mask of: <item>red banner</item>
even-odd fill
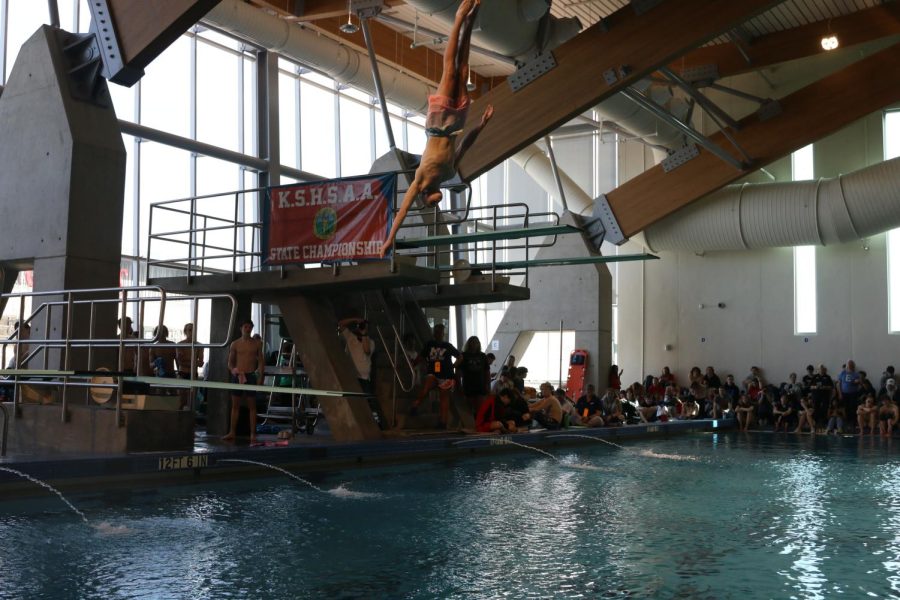
[[[268,189],[267,213],[265,217],[266,263],[270,265],[378,258],[379,251],[387,236],[390,211],[396,188],[396,174],[321,181],[272,188]]]

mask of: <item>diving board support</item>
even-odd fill
[[[323,389],[346,390],[358,395],[362,393],[356,371],[350,358],[344,351],[335,332],[338,321],[333,305],[326,297],[295,295],[278,299],[278,306],[293,340],[304,340],[301,359],[310,380]],[[374,419],[368,403],[351,399],[347,394],[339,396],[319,396],[319,404],[326,418],[333,437],[337,441],[359,441],[381,439],[381,433]]]
[[[628,240],[623,234],[619,226],[618,221],[609,204],[606,195],[600,194],[594,201],[594,205],[592,217],[586,221],[588,235],[598,252],[604,240],[616,245],[621,245]]]
[[[390,115],[388,111],[375,51],[368,23],[369,18],[376,16],[381,10],[381,4],[379,1],[377,7],[370,7],[366,10],[358,9],[357,13],[360,23],[369,57],[374,83],[385,127],[385,131],[388,139],[390,149],[395,149],[396,145],[390,120]]]

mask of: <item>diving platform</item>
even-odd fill
[[[336,264],[330,267],[312,268],[290,268],[251,272],[151,278],[151,283],[171,292],[187,294],[210,293],[232,293],[262,298],[275,297],[286,294],[308,293],[315,294],[351,293],[380,288],[392,288],[436,284],[440,282],[440,271],[397,261],[392,272],[389,260],[348,265]]]
[[[411,292],[417,304],[424,308],[500,302],[528,300],[531,296],[530,288],[522,286],[517,286],[504,282],[490,282],[489,277],[485,277],[485,281],[460,283],[451,285],[445,284],[412,288]]]

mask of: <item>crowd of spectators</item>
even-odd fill
[[[667,366],[659,375],[650,375],[625,387],[621,383],[622,371],[614,364],[609,370],[607,386],[601,395],[592,383],[576,399],[544,382],[537,391],[524,385],[528,369],[515,366],[513,358],[496,376],[489,394],[475,417],[479,431],[514,431],[537,426],[550,429],[569,426],[604,427],[674,420],[734,418],[741,430],[757,429],[801,433],[852,433],[891,436],[900,419],[900,396],[892,365],[887,367],[876,385],[850,359],[833,379],[824,365],[808,366],[803,378],[792,372],[786,381],[777,384],[767,381],[759,367],[754,366],[739,380],[732,374],[721,376],[711,365],[703,371],[697,367],[691,369],[687,381],[680,382]]]
[[[719,375],[713,366],[691,368],[686,381],[680,382],[667,365],[659,375],[650,375],[625,387],[621,384],[623,372],[616,364],[610,367],[602,394],[589,382],[581,393],[572,394],[545,381],[537,389],[527,386],[528,368],[517,364],[511,355],[499,370],[493,371],[494,355],[483,353],[477,337],[468,338],[462,353],[443,340],[444,327],[437,325],[433,338],[418,355],[417,361],[427,363],[428,376],[409,412],[414,413],[430,389],[437,387],[441,393],[440,429],[447,425],[449,397],[459,385],[476,420],[476,428],[483,432],[511,432],[537,427],[552,429],[571,426],[602,427],[678,420],[734,418],[743,432],[752,428],[799,433],[852,433],[891,436],[900,419],[898,388],[893,366],[886,367],[877,386],[849,359],[835,379],[824,366],[807,365],[805,376],[790,373],[787,380],[778,384],[767,381],[760,368],[754,365],[740,381],[733,374]]]

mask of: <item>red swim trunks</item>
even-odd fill
[[[428,113],[426,119],[426,135],[437,137],[447,137],[459,133],[464,127],[470,102],[468,96],[456,102],[450,97],[441,95],[431,95],[428,99]]]

